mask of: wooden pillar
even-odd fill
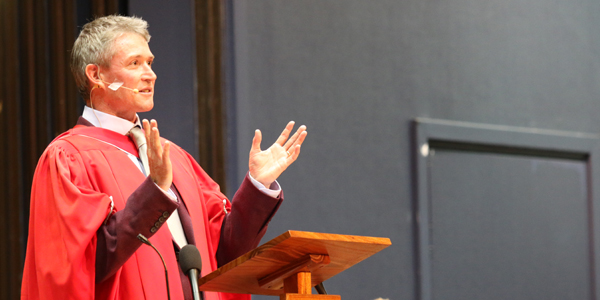
[[[0,197],[0,226],[5,229],[4,234],[0,236],[0,299],[19,299],[23,264],[28,230],[29,200],[33,175],[38,159],[50,141],[58,134],[73,126],[79,113],[78,108],[77,92],[69,68],[69,51],[76,35],[75,20],[75,0],[42,1],[28,0],[7,0],[0,2],[0,55]]]
[[[195,6],[197,77],[197,94],[199,129],[199,163],[203,168],[220,186],[222,191],[226,193],[225,154],[225,141],[224,137],[225,125],[223,106],[223,94],[222,53],[223,17],[224,19],[223,4],[221,0],[195,0]]]

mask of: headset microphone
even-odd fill
[[[133,89],[123,86],[123,84],[125,83],[116,81],[114,82],[108,86],[108,88],[114,91],[116,91],[120,88],[123,88],[131,91],[136,94],[140,92],[139,91],[138,89]],[[102,80],[105,84],[109,84],[109,83],[103,80]]]
[[[127,90],[129,90],[133,92],[135,94],[139,93],[140,91],[137,90],[139,89],[131,89],[125,86],[120,86],[123,88]]]
[[[123,86],[120,87],[123,88],[124,88],[131,91],[136,94],[140,92],[139,91],[138,89],[133,89]]]

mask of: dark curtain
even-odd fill
[[[0,180],[0,190],[3,196],[1,222],[6,231],[0,237],[0,299],[18,299],[20,295],[20,284],[26,243],[29,206],[29,193],[34,170],[39,156],[52,138],[72,125],[77,116],[77,101],[76,90],[68,66],[68,50],[73,43],[76,31],[74,20],[74,1],[44,1],[23,0],[19,1],[2,1],[0,7],[1,32],[0,75],[0,162],[3,171]]]
[[[23,213],[22,206],[24,199],[21,179],[23,174],[20,164],[18,116],[19,106],[17,102],[19,87],[17,75],[19,70],[16,58],[18,54],[18,24],[16,16],[17,8],[17,1],[1,1],[0,6],[0,60],[0,169],[4,171],[0,173],[0,185],[2,217],[0,221],[0,225],[5,229],[0,238],[0,299],[18,299],[19,295],[21,264],[24,244],[21,240],[23,231],[21,217]]]

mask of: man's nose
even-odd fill
[[[148,80],[153,80],[153,81],[157,79],[157,76],[152,69],[150,65],[146,63],[145,65],[144,63],[144,68],[143,79]]]

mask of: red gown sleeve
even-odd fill
[[[219,267],[257,247],[267,230],[268,224],[281,204],[283,199],[283,191],[278,198],[273,198],[261,192],[256,187],[246,175],[245,179],[231,201],[231,210],[225,217],[222,224],[220,240],[217,252],[217,260]]]
[[[29,233],[22,288],[22,299],[93,299],[95,283],[96,232],[106,217],[111,201],[108,195],[94,191],[86,172],[80,155],[68,142],[57,141],[47,148],[39,161],[33,181],[30,210]]]

